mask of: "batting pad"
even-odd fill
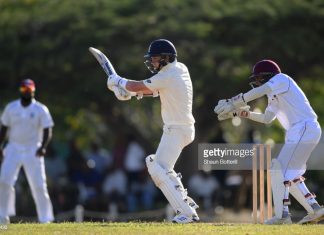
[[[270,171],[271,177],[271,182],[273,197],[274,204],[274,208],[275,216],[279,219],[283,218],[282,217],[283,209],[283,202],[285,190],[284,182],[284,178],[282,172],[281,164],[280,163],[277,159],[273,159]]]
[[[290,187],[290,192],[295,199],[305,208],[307,212],[313,214],[314,212],[313,208],[310,206],[305,197],[298,187],[297,187],[296,183],[292,182],[292,183]]]
[[[163,193],[169,202],[176,213],[177,214],[183,214],[189,217],[197,214],[194,208],[190,206],[187,202],[187,193],[184,189],[180,179],[177,174],[173,171],[168,172],[159,165],[155,160],[155,155],[149,155],[146,159],[146,164],[148,168],[148,171],[157,187],[160,188]]]

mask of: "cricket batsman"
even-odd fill
[[[258,122],[268,124],[277,118],[280,123],[286,132],[285,139],[285,143],[281,150],[277,159],[273,159],[271,168],[272,186],[274,204],[275,216],[264,223],[269,224],[291,224],[292,222],[288,207],[290,204],[289,193],[293,195],[298,202],[307,210],[308,214],[299,222],[300,224],[311,223],[316,223],[324,219],[324,208],[320,206],[315,197],[315,195],[310,192],[305,184],[303,175],[306,170],[306,163],[321,137],[321,129],[316,115],[304,93],[292,78],[282,72],[279,66],[273,60],[261,60],[254,65],[250,84],[254,88],[246,93],[242,93],[228,100],[220,100],[214,110],[220,120],[224,120],[236,116],[246,118]],[[260,113],[249,111],[246,107],[247,103],[265,95],[268,97],[268,105],[264,113]]]
[[[163,39],[159,39],[152,42],[145,57],[145,63],[148,68],[154,75],[150,78],[145,80],[139,81],[128,80],[115,74],[109,77],[107,83],[109,89],[113,91],[119,100],[127,100],[131,95],[138,94],[160,96],[162,118],[164,123],[163,134],[156,153],[146,157],[146,162],[148,170],[155,184],[163,193],[176,213],[173,222],[178,223],[188,223],[200,220],[195,210],[199,207],[187,194],[187,190],[183,186],[180,173],[177,174],[174,170],[174,166],[181,153],[183,148],[189,144],[194,140],[195,132],[194,124],[195,120],[192,114],[192,107],[193,93],[192,84],[188,69],[184,64],[177,61],[177,52],[175,47],[170,41]],[[113,87],[118,87],[119,93]]]
[[[9,224],[9,216],[15,215],[15,193],[14,186],[18,176],[19,170],[23,167],[36,205],[36,209],[40,223],[48,223],[54,220],[52,205],[48,194],[45,171],[44,160],[44,156],[46,153],[46,148],[52,136],[52,128],[54,124],[51,116],[47,107],[34,99],[35,91],[36,90],[34,81],[30,79],[24,79],[19,86],[20,99],[10,102],[5,108],[1,118],[0,143],[0,162],[2,158],[0,177],[0,224]],[[2,148],[5,140],[8,135],[8,142],[3,150]]]

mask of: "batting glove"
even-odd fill
[[[119,75],[115,74],[111,75],[110,75],[107,80],[107,85],[108,89],[114,92],[113,87],[118,85],[119,81],[122,78]]]
[[[113,86],[112,88],[115,95],[118,100],[122,101],[126,101],[131,99],[132,95],[130,93],[119,86]]]

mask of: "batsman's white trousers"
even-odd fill
[[[31,190],[36,206],[39,222],[43,223],[52,221],[54,220],[52,204],[50,200],[47,188],[45,169],[43,157],[37,157],[36,154],[37,147],[27,147],[15,144],[8,144],[4,150],[4,158],[1,166],[0,179],[0,216],[8,216],[15,215],[15,195],[14,186],[17,179],[20,168],[23,167],[30,186]]]
[[[182,149],[193,141],[195,136],[195,130],[194,125],[165,125],[163,128],[163,134],[159,145],[157,150],[155,159],[165,170],[169,171],[173,170],[174,166],[182,151]]]
[[[285,180],[292,180],[301,176],[306,172],[306,163],[310,156],[312,152],[318,143],[320,139],[321,135],[321,129],[319,123],[314,120],[297,123],[294,125],[286,132],[285,143],[281,150],[278,157],[278,161],[281,163],[283,174]]]

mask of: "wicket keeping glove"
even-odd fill
[[[238,117],[248,118],[250,114],[250,110],[249,112],[250,106],[247,105],[234,110],[234,111],[229,112],[224,114],[219,114],[218,116],[218,120],[221,121],[231,118]]]
[[[234,110],[243,106],[246,106],[247,104],[244,99],[243,94],[244,93],[240,93],[240,94],[230,99],[224,100],[220,100],[214,110],[215,113],[219,115],[220,114],[226,114]]]

